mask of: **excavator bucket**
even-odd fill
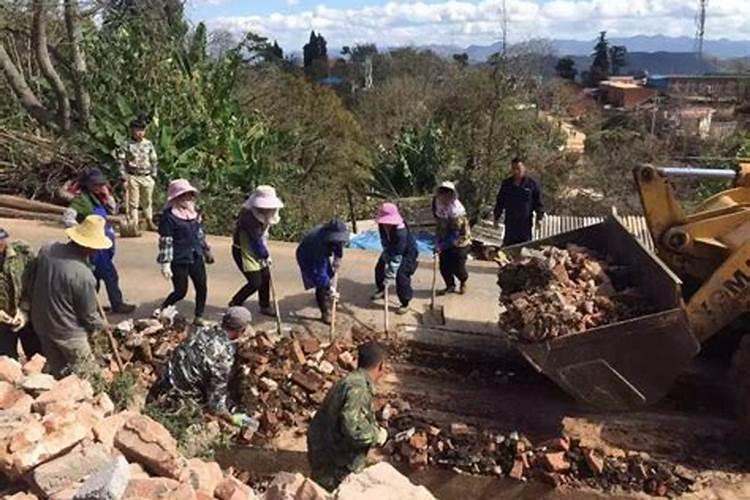
[[[548,376],[567,392],[580,401],[601,410],[622,410],[638,408],[658,401],[665,395],[676,378],[687,366],[700,349],[700,344],[688,330],[682,302],[681,281],[653,254],[648,251],[624,226],[616,217],[612,216],[603,222],[524,245],[509,247],[503,250],[510,255],[518,254],[521,248],[550,245],[563,247],[570,243],[584,246],[610,258],[628,268],[627,280],[655,305],[658,312],[538,343],[519,343],[517,347],[525,358],[539,371]]]

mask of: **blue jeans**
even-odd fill
[[[98,289],[101,281],[104,282],[111,308],[115,308],[123,304],[123,299],[121,290],[119,286],[119,277],[113,261],[114,256],[112,252],[108,250],[102,250],[97,252],[93,259],[94,265],[94,275],[96,279]]]

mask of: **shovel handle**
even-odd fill
[[[386,282],[384,290],[384,331],[387,339],[389,336],[389,329],[390,331],[389,324],[389,286],[387,282]]]
[[[281,316],[279,311],[278,298],[275,287],[274,282],[273,274],[271,265],[268,266],[269,272],[269,279],[270,283],[271,293],[273,300],[275,311],[275,316],[277,331],[278,335],[282,335],[283,331],[282,330]]]
[[[97,295],[96,302],[99,313],[107,325],[105,328],[105,331],[117,365],[121,374],[124,370],[124,366],[123,362],[119,353],[119,348],[116,340],[114,337],[110,328],[108,319],[99,299]]]
[[[330,329],[329,334],[331,343],[335,337],[335,332],[336,312],[338,299],[335,296],[332,301],[331,308]],[[333,286],[334,290],[338,293],[338,270],[333,278]]]
[[[437,252],[433,256],[433,274],[431,294],[431,303],[430,307],[433,311],[435,309],[436,299],[436,294],[438,266],[438,257],[439,259]]]

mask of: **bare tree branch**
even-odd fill
[[[77,0],[64,0],[64,13],[66,28],[70,44],[70,48],[72,59],[72,76],[77,108],[81,123],[87,123],[89,119],[91,102],[90,97],[85,87],[87,68],[84,53],[82,47],[82,36],[78,14],[79,8]]]
[[[0,42],[0,64],[4,74],[15,94],[26,111],[38,122],[43,126],[49,126],[53,120],[53,115],[42,103],[37,97],[28,85],[23,75],[13,63],[2,42]]]
[[[66,88],[61,78],[52,64],[47,45],[47,33],[46,31],[47,21],[45,0],[33,0],[33,25],[32,34],[34,49],[40,69],[43,75],[52,88],[57,100],[57,107],[58,122],[60,127],[63,132],[68,132],[71,128],[71,113],[70,104]]]

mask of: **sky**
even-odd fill
[[[188,0],[188,15],[193,22],[204,21],[210,29],[226,29],[238,35],[251,31],[278,41],[285,50],[298,50],[307,40],[311,30],[321,31],[331,47],[370,42],[383,46],[446,44],[464,47],[472,44],[487,45],[499,39],[502,0]],[[610,37],[644,35],[695,36],[695,20],[699,0],[505,0],[506,5],[509,41],[514,42],[537,38],[592,40],[600,30],[607,30]],[[750,0],[709,0],[706,38],[750,39]]]

